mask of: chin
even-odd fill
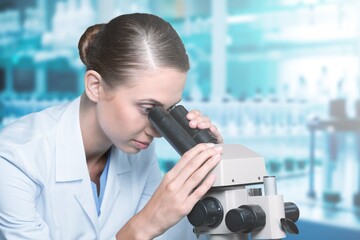
[[[132,150],[126,151],[126,153],[131,154],[135,154],[140,152],[141,150],[133,148]],[[124,150],[124,152],[125,152],[125,151]]]
[[[121,145],[120,146],[116,146],[118,149],[127,154],[135,154],[140,152],[142,150],[135,148],[137,147],[126,145],[127,146]]]

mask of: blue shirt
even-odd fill
[[[95,183],[93,182],[91,182],[92,189],[93,191],[93,195],[95,202],[97,210],[98,216],[101,214],[101,205],[103,198],[105,190],[108,172],[110,159],[110,153],[107,155],[109,155],[105,166],[103,171],[100,177],[100,191],[98,196],[97,191],[97,187]]]

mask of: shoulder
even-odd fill
[[[42,111],[30,114],[20,118],[3,129],[0,133],[0,160],[6,160],[10,162],[15,166],[24,172],[30,175],[35,174],[35,169],[46,171],[47,167],[50,167],[49,159],[53,159],[51,155],[55,152],[55,143],[57,127],[59,120],[68,107],[69,103],[68,103],[52,107],[51,107]]]
[[[54,106],[39,112],[33,113],[20,118],[3,129],[0,133],[0,141],[7,144],[14,145],[23,145],[29,143],[45,136],[47,136],[53,132],[62,114],[65,110],[68,105],[67,103],[62,105]]]

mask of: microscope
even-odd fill
[[[209,240],[238,240],[261,239],[281,239],[286,237],[286,233],[298,234],[299,230],[295,224],[299,217],[299,209],[293,202],[284,202],[282,195],[277,194],[276,176],[267,176],[264,158],[241,144],[222,144],[223,149],[222,160],[212,171],[216,176],[216,180],[213,186],[193,208],[187,217],[189,221],[194,227],[194,233],[198,236],[203,234],[207,235]],[[208,129],[193,129],[189,127],[189,122],[186,118],[187,110],[181,105],[177,105],[168,112],[162,107],[154,107],[149,112],[148,118],[157,131],[166,139],[177,152],[181,155],[199,143],[218,143],[216,139]]]

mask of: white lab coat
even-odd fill
[[[144,206],[157,187],[161,180],[162,176],[157,162],[153,143],[148,149],[136,154],[126,154],[113,147],[112,149],[106,187],[99,217],[97,213],[89,177],[80,129],[79,118],[79,97],[71,103],[50,108],[41,112],[29,115],[20,119],[3,130],[0,135],[0,239],[51,239],[68,240],[113,239],[117,231],[138,211]],[[196,239],[189,222],[185,219],[164,235],[161,239],[177,240]]]

